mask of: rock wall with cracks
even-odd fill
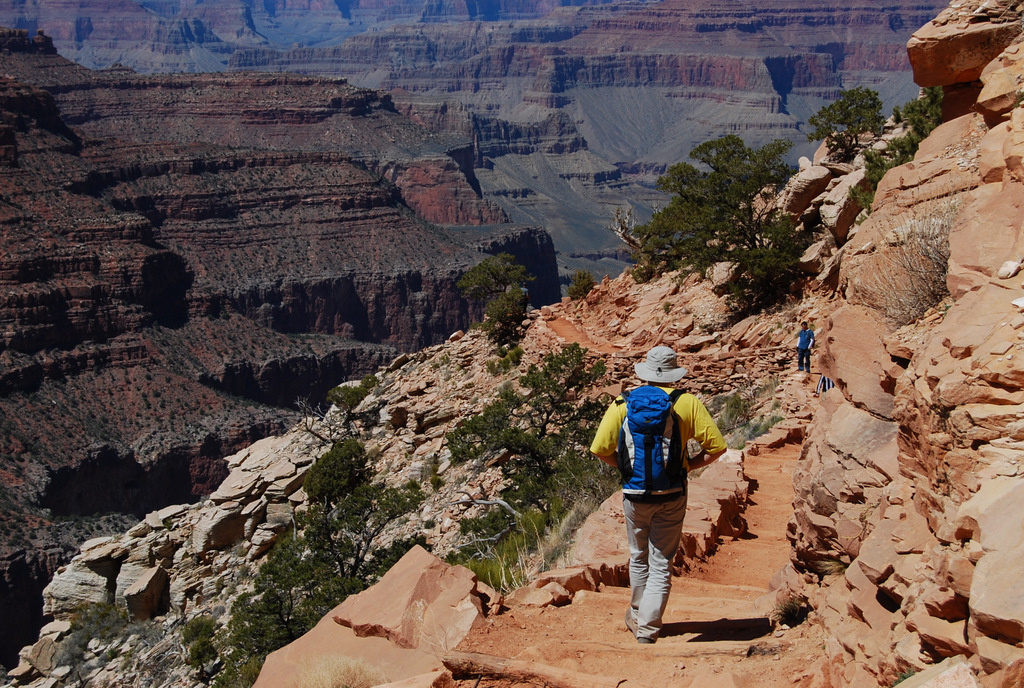
[[[819,621],[831,631],[825,677],[832,686],[890,686],[897,678],[953,656],[966,657],[982,686],[1018,686],[1024,661],[1024,605],[1018,592],[1024,580],[1024,515],[1016,504],[1024,488],[1024,319],[1021,281],[1024,117],[1018,97],[1024,64],[1020,56],[1020,8],[1012,3],[957,3],[916,33],[907,46],[918,85],[944,87],[944,123],[923,142],[914,160],[888,172],[879,185],[872,213],[847,244],[838,283],[846,303],[830,315],[818,338],[822,371],[836,381],[812,425],[795,478],[796,498],[789,533],[794,546],[789,584],[809,596]],[[947,286],[951,296],[913,323],[896,328],[877,297],[877,276],[900,246],[910,223],[950,222]]]

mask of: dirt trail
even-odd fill
[[[785,536],[786,524],[792,512],[792,471],[801,449],[795,444],[747,458],[745,473],[755,481],[746,515],[750,530],[743,538],[724,542],[710,561],[674,581],[661,639],[654,645],[638,645],[622,623],[629,596],[629,589],[607,587],[598,592],[579,592],[568,607],[539,609],[521,608],[493,618],[488,627],[470,636],[456,649],[521,660],[574,673],[580,687],[614,685],[624,688],[742,686],[746,688],[797,686],[810,680],[812,666],[821,654],[822,640],[808,624],[774,633],[763,613],[755,611],[754,601],[766,593],[771,576],[789,560],[789,546]],[[458,685],[494,688],[534,688],[541,684],[484,678],[477,683],[475,678]]]
[[[547,322],[547,326],[560,337],[569,343],[577,343],[590,350],[606,354],[618,353],[621,349],[608,341],[594,339],[590,334],[580,329],[572,322],[562,317],[558,317]]]

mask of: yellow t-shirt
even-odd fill
[[[694,438],[711,455],[727,450],[727,444],[703,403],[692,394],[684,393],[676,400],[673,409],[679,420],[681,438],[684,443]],[[600,424],[589,451],[601,457],[616,456],[620,430],[626,416],[626,403],[613,402],[607,410]],[[671,393],[672,389],[658,386],[667,393]],[[621,396],[616,399],[621,400]]]

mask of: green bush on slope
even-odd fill
[[[377,544],[386,527],[415,510],[424,497],[416,483],[396,489],[374,481],[365,450],[358,440],[350,439],[339,442],[309,469],[304,486],[311,506],[297,521],[297,531],[280,537],[253,581],[253,591],[241,594],[232,605],[232,617],[218,643],[225,666],[214,684],[221,688],[243,687],[253,674],[253,661],[299,638],[347,596],[363,590],[378,579],[414,544],[424,544],[422,537],[398,541],[383,549]]]
[[[448,435],[448,443],[455,463],[499,461],[508,485],[501,497],[506,506],[495,504],[480,518],[464,520],[461,527],[466,539],[464,548],[448,560],[466,565],[492,586],[507,590],[523,579],[524,571],[547,534],[558,531],[560,523],[578,512],[577,504],[586,503],[594,507],[617,487],[614,472],[588,456],[590,438],[604,410],[604,403],[585,395],[606,372],[603,362],[588,363],[585,349],[574,343],[557,352],[553,352],[519,378],[519,389],[505,387],[496,400]]]

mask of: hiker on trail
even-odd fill
[[[658,346],[649,351],[645,361],[635,364],[636,375],[647,384],[620,394],[606,411],[591,446],[591,451],[606,463],[620,470],[623,487],[623,504],[630,555],[629,567],[631,599],[624,623],[641,644],[654,643],[659,634],[671,587],[671,565],[679,546],[687,501],[687,471],[710,464],[726,452],[727,444],[704,405],[693,395],[668,387],[682,378],[688,370],[678,366],[676,353],[670,347]],[[687,458],[686,446],[694,438],[704,450],[696,456]]]
[[[808,327],[808,323],[803,320],[798,336],[797,346],[798,364],[798,371],[810,372],[810,353],[815,341],[814,331]]]

